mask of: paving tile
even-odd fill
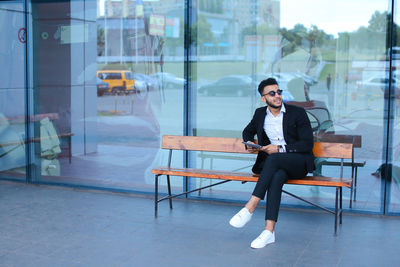
[[[0,181],[0,266],[195,266],[377,266],[396,266],[400,260],[400,255],[397,248],[400,241],[400,235],[396,234],[400,226],[400,217],[392,217],[345,214],[337,236],[333,236],[333,216],[324,212],[282,208],[276,228],[276,242],[262,249],[255,250],[250,248],[250,243],[264,228],[264,217],[265,207],[260,206],[246,227],[239,229],[232,228],[227,222],[243,205],[206,201],[180,199],[174,200],[174,209],[169,211],[168,202],[159,204],[159,218],[154,218],[154,203],[152,198],[96,191],[77,190],[68,188],[47,186],[36,186]]]

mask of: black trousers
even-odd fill
[[[265,219],[277,221],[281,199],[282,189],[283,186],[289,177],[295,179],[304,178],[307,173],[305,156],[299,153],[275,153],[268,156],[264,162],[261,173],[252,195],[264,199],[267,190],[268,190],[266,206],[266,212]]]

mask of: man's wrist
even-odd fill
[[[285,153],[286,151],[282,145],[281,145],[276,146],[278,147],[278,152],[281,153]]]

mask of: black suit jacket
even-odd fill
[[[283,116],[283,133],[286,144],[286,153],[302,153],[306,159],[306,166],[307,172],[311,172],[315,169],[314,162],[314,157],[312,151],[314,142],[312,128],[308,117],[304,109],[300,107],[285,104],[286,111]],[[250,123],[245,128],[243,131],[243,141],[254,141],[254,136],[257,135],[258,144],[265,146],[271,143],[264,130],[264,121],[265,121],[267,106],[256,109],[256,110]],[[252,169],[253,173],[260,173],[263,165],[263,161],[268,157],[267,153],[260,151],[258,154],[257,159]]]

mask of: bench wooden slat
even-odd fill
[[[0,148],[2,147],[19,145],[23,144],[32,143],[38,143],[42,141],[43,140],[49,139],[55,137],[62,138],[75,136],[74,135],[73,133],[62,133],[53,136],[39,137],[28,139],[21,141],[12,141],[4,143],[0,143]]]
[[[334,143],[320,142],[316,142],[314,143],[313,152],[315,157],[334,158],[339,158],[350,159],[352,158],[353,150],[353,145],[349,143]]]
[[[229,138],[209,137],[187,136],[182,136],[164,135],[162,141],[162,148],[164,149],[185,150],[215,152],[236,153],[242,153],[249,154],[242,142],[243,140],[239,138]],[[353,145],[349,143],[338,143],[316,142],[314,144],[313,152],[316,157],[337,158],[352,159]]]
[[[165,175],[194,177],[201,178],[216,179],[231,180],[251,182],[257,182],[259,176],[249,173],[235,172],[221,171],[201,169],[183,168],[171,168],[164,166],[166,167],[158,167],[152,170],[153,174]],[[349,179],[334,178],[315,176],[308,176],[301,179],[291,179],[287,181],[287,184],[308,185],[329,186],[338,187],[336,186],[347,187],[351,187],[351,180]]]
[[[162,141],[162,148],[165,149],[186,150],[199,151],[220,152],[233,153],[248,153],[245,149],[244,143],[242,144],[243,140],[239,138],[228,138],[206,137],[182,136],[164,135]]]
[[[248,173],[231,172],[225,171],[209,170],[203,169],[181,168],[170,168],[166,166],[164,167],[158,167],[152,170],[152,174],[172,175],[177,176],[184,176],[201,178],[218,179],[236,180],[241,181],[246,181],[255,182],[258,180],[258,176]]]

